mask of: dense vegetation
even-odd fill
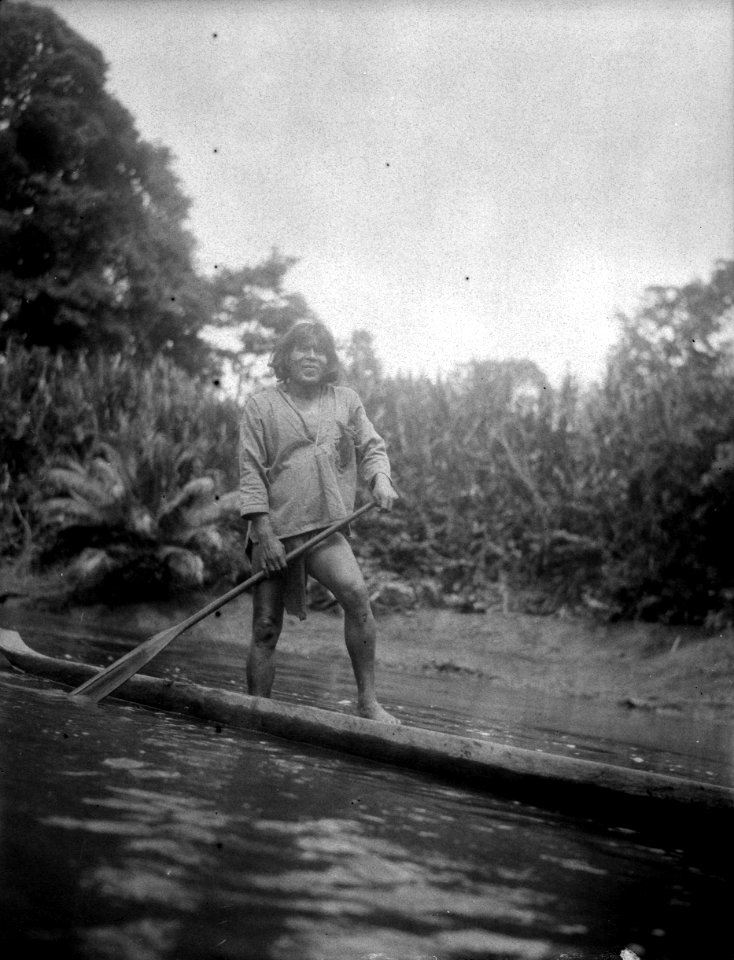
[[[440,577],[443,591],[458,592],[465,607],[509,586],[525,593],[525,605],[540,610],[581,603],[616,617],[699,622],[730,622],[734,614],[734,561],[727,543],[734,519],[734,360],[730,339],[734,317],[734,261],[717,264],[708,282],[695,281],[681,288],[650,288],[636,314],[620,318],[620,337],[611,354],[601,383],[582,390],[570,379],[555,390],[537,367],[527,362],[476,362],[443,381],[362,378],[370,414],[388,441],[404,496],[404,509],[392,532],[373,548],[387,566]]]
[[[296,318],[311,315],[304,299],[283,289],[292,260],[275,252],[264,262],[203,277],[194,268],[192,240],[185,228],[187,206],[164,150],[142,142],[128,113],[104,88],[105,66],[100,53],[48,10],[12,3],[0,11],[0,554],[20,568],[60,566],[76,596],[120,601],[240,579],[247,570],[235,498],[238,403],[219,386],[223,373],[238,375],[241,392],[256,386],[255,358],[267,356],[275,337]],[[344,347],[345,377],[358,389],[387,444],[402,497],[398,511],[375,519],[357,546],[372,583],[399,578],[403,598],[475,609],[510,600],[537,611],[585,607],[612,616],[722,624],[734,621],[734,569],[727,536],[734,520],[734,373],[730,341],[734,311],[734,261],[715,264],[710,278],[677,288],[650,288],[636,313],[620,318],[620,335],[600,383],[582,388],[570,378],[557,388],[530,361],[476,361],[439,380],[384,376],[367,333],[358,330]],[[212,348],[205,334],[214,327],[231,330],[240,346],[229,352]]]
[[[347,377],[362,393],[371,416],[387,441],[403,501],[394,515],[377,518],[359,549],[375,580],[396,574],[425,600],[476,609],[514,595],[529,609],[588,606],[614,616],[693,622],[729,622],[734,614],[734,580],[728,534],[734,520],[734,378],[730,352],[721,339],[732,319],[734,263],[720,263],[708,283],[695,282],[681,289],[650,290],[638,315],[622,319],[622,332],[601,383],[582,390],[571,379],[555,389],[534,364],[525,361],[473,363],[442,380],[382,376],[364,333],[355,337],[346,355]],[[147,365],[118,354],[59,353],[9,344],[0,363],[0,425],[3,546],[6,556],[32,555],[36,562],[70,562],[90,594],[152,592],[242,576],[246,568],[233,490],[236,485],[237,403],[211,384],[180,369],[170,358],[156,357]]]

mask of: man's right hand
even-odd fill
[[[281,541],[275,535],[271,526],[269,516],[264,514],[252,518],[252,522],[255,534],[259,543],[263,570],[269,575],[286,569],[286,552]]]
[[[281,541],[273,535],[260,540],[260,546],[263,569],[269,574],[277,573],[286,569],[286,552]]]

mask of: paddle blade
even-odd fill
[[[259,571],[247,580],[233,588],[221,597],[214,600],[184,621],[148,639],[71,692],[71,696],[91,702],[98,702],[129,679],[152,659],[174,639],[186,630],[267,576],[264,571]],[[290,562],[377,505],[373,502],[364,505],[349,516],[335,522],[295,549],[286,556],[286,561]]]
[[[98,702],[118,688],[149,662],[183,631],[179,624],[161,632],[148,639],[72,691],[69,696],[91,702]]]

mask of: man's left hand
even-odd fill
[[[386,511],[390,511],[398,496],[389,478],[384,474],[378,474],[374,482],[372,489],[372,497],[380,509]]]

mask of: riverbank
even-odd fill
[[[461,613],[449,609],[423,609],[378,615],[379,638],[378,659],[379,670],[435,675],[480,676],[501,688],[584,698],[630,710],[646,710],[734,721],[734,634],[698,628],[636,623],[604,624],[588,618],[532,615],[492,609],[484,613]],[[186,601],[108,606],[59,606],[57,583],[16,576],[7,571],[0,575],[0,624],[21,630],[25,614],[32,611],[35,621],[47,609],[49,617],[82,626],[85,632],[120,627],[122,621],[132,637],[143,639],[184,619],[212,598],[204,595],[192,596]],[[331,656],[340,640],[341,620],[339,612],[312,610],[304,623],[287,618],[279,649],[296,656]],[[244,595],[195,628],[203,640],[247,642],[251,600]]]

